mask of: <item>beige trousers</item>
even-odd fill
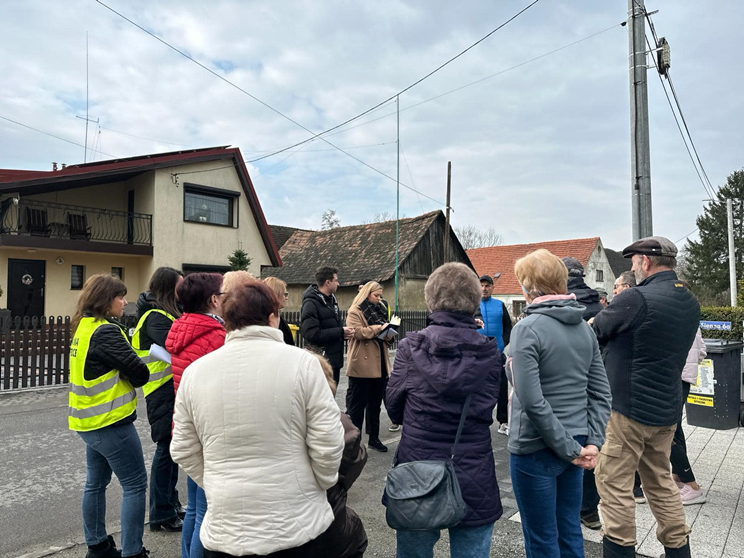
[[[685,522],[685,515],[678,489],[671,475],[669,458],[676,425],[657,427],[644,425],[612,410],[606,434],[606,440],[599,454],[595,471],[596,484],[601,500],[601,507],[604,526],[601,534],[612,542],[621,546],[636,546],[635,504],[633,490],[635,471],[639,472],[648,504],[657,521],[656,537],[666,548],[679,548],[685,545],[690,531]]]

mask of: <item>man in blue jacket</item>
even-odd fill
[[[509,344],[512,327],[512,322],[505,304],[501,301],[492,297],[494,282],[491,276],[484,275],[480,277],[482,296],[480,307],[481,318],[484,325],[478,331],[482,334],[496,339],[499,350],[503,355],[504,347]],[[500,424],[498,432],[502,434],[508,435],[508,385],[504,368],[502,366],[499,395],[497,405],[497,420]]]

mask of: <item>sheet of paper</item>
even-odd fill
[[[171,364],[171,355],[162,347],[156,344],[152,344],[149,351],[149,356],[161,361]]]

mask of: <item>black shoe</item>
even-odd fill
[[[611,541],[605,537],[603,540],[603,558],[636,558],[635,547],[633,546],[621,546]]]
[[[641,486],[640,485],[638,486],[633,488],[633,493],[634,499],[637,504],[642,504],[646,503],[646,498],[643,490]]]
[[[121,558],[121,551],[117,549],[113,538],[110,534],[105,542],[89,547],[85,558]]]
[[[179,518],[183,520],[185,517],[186,513],[186,509],[182,506],[180,502],[179,502],[176,507],[176,511]]]
[[[148,550],[143,546],[141,550],[138,554],[127,557],[125,558],[149,558],[150,551]]]
[[[370,438],[369,441],[368,446],[380,452],[387,452],[388,450],[387,446],[384,445],[379,439],[380,438]]]
[[[661,557],[670,558],[690,558],[691,554],[689,542],[689,538],[686,545],[680,548],[674,549],[665,547],[665,554]]]
[[[588,528],[594,530],[599,530],[601,527],[601,523],[598,512],[592,512],[588,513],[582,513],[580,518],[583,525]]]
[[[154,523],[150,521],[150,531],[160,531],[161,529],[170,532],[178,532],[182,531],[183,525],[183,521],[177,517],[173,519],[168,521]]]

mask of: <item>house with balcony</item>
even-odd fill
[[[252,259],[249,271],[259,277],[262,267],[282,264],[239,148],[223,146],[149,155],[75,165],[52,171],[0,170],[0,306],[9,309],[13,316],[72,315],[82,286],[89,276],[99,273],[116,274],[126,283],[130,302],[147,287],[151,275],[159,266],[170,266],[185,271],[228,271],[228,255],[238,248],[245,250]]]

